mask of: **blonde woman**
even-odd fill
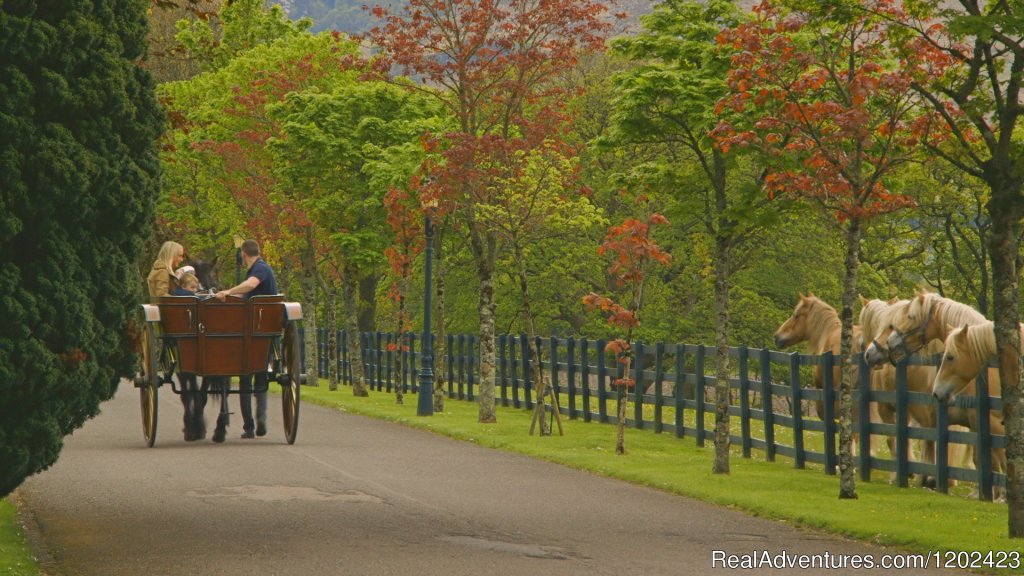
[[[166,241],[162,246],[147,278],[147,284],[150,297],[152,303],[157,303],[159,298],[170,294],[178,285],[174,271],[184,259],[184,249],[182,245],[173,241]]]

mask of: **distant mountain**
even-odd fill
[[[292,19],[310,16],[314,23],[312,31],[335,30],[351,34],[365,32],[379,23],[364,6],[372,7],[379,4],[390,9],[402,6],[402,2],[386,0],[278,0]],[[612,9],[617,12],[625,12],[628,16],[626,27],[631,28],[636,27],[639,16],[650,11],[654,2],[650,0],[619,0]]]

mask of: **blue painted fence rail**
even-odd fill
[[[835,474],[838,461],[837,391],[831,385],[834,364],[840,361],[830,353],[821,356],[741,347],[730,348],[730,416],[739,420],[739,434],[730,438],[748,459],[756,449],[772,462],[779,456],[791,458],[796,468],[804,468],[808,462],[821,465],[826,474]],[[993,471],[992,449],[1005,449],[1004,436],[991,433],[987,418],[978,418],[978,431],[948,430],[948,406],[938,405],[936,428],[912,426],[907,416],[909,404],[936,405],[931,395],[907,390],[906,365],[937,365],[937,358],[914,357],[897,366],[896,391],[870,391],[869,371],[862,361],[852,396],[859,418],[853,423],[857,441],[857,465],[861,480],[869,480],[872,470],[891,471],[898,486],[908,486],[912,475],[934,476],[937,490],[946,493],[952,480],[978,484],[979,499],[991,500],[994,487],[1005,487],[1005,474]],[[713,440],[714,388],[713,349],[700,345],[637,342],[634,380],[641,383],[629,394],[635,408],[626,425],[694,439],[699,446]],[[621,377],[621,365],[605,352],[606,340],[538,338],[538,346],[545,352],[540,365],[554,391],[561,394],[560,411],[571,419],[617,423],[616,397],[615,380]],[[371,389],[390,392],[400,385],[407,392],[417,392],[419,336],[408,333],[401,348],[393,334],[365,333],[360,335],[363,372]],[[532,409],[534,404],[529,341],[525,335],[502,335],[497,336],[497,402],[504,406]],[[479,379],[479,347],[475,335],[447,335],[446,359],[436,359],[435,370],[444,370],[448,398],[474,401]],[[975,396],[957,398],[960,407],[1002,410],[1001,397],[988,395],[988,387],[982,375]],[[337,331],[336,370],[344,384],[352,383],[352,360],[343,331]],[[948,447],[960,444],[974,449],[976,466],[974,470],[948,462]],[[936,463],[917,462],[911,459],[910,440],[935,441]],[[869,421],[871,401],[895,404],[896,422],[891,424]],[[896,454],[884,459],[870,452],[870,437],[895,437]],[[327,377],[328,360],[327,331],[319,330],[317,341],[320,361],[319,376]],[[821,390],[810,387],[810,370],[822,363],[826,385]],[[822,437],[820,451],[806,447],[811,434]],[[666,422],[664,407],[672,408],[673,417]],[[398,353],[403,355],[400,374],[396,371]],[[823,415],[819,420],[813,407],[820,403]],[[752,431],[757,422],[761,435]]]

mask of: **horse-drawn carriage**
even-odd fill
[[[299,412],[299,389],[306,376],[302,374],[298,322],[303,317],[300,303],[284,302],[282,295],[272,296],[255,296],[247,300],[230,296],[224,302],[212,297],[172,296],[160,298],[159,303],[142,305],[144,336],[142,340],[143,372],[135,377],[135,385],[140,391],[143,430],[147,446],[152,447],[156,438],[159,388],[169,383],[174,392],[187,399],[195,397],[196,402],[185,402],[187,440],[190,411],[197,411],[200,423],[207,392],[221,397],[218,426],[227,426],[229,394],[240,394],[240,389],[232,389],[230,377],[267,373],[267,382],[276,381],[282,389],[283,419],[287,443],[295,442]],[[202,387],[191,387],[189,374],[203,379]],[[264,392],[269,383],[261,387],[258,383],[252,392]]]

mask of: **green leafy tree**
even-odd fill
[[[292,272],[297,278],[305,308],[307,366],[319,366],[314,338],[321,323],[318,294],[327,294],[328,327],[333,293],[324,277],[333,275],[331,267],[322,265],[328,253],[325,236],[314,226],[303,207],[293,202],[278,182],[280,173],[285,172],[267,143],[282,134],[281,122],[270,114],[270,108],[284,101],[289,94],[307,91],[323,91],[342,81],[352,82],[357,72],[343,70],[340,60],[355,53],[355,44],[339,34],[290,34],[237,55],[227,65],[185,81],[161,85],[161,94],[169,113],[172,128],[166,133],[162,157],[165,171],[163,200],[161,204],[162,224],[197,253],[227,257],[233,234],[259,236],[269,259],[281,266],[278,272],[285,290]]]
[[[128,327],[142,296],[136,263],[154,216],[159,168],[156,143],[162,122],[150,75],[137,65],[146,48],[145,3],[99,0],[90,3],[52,2],[42,11],[35,3],[9,2],[0,7],[0,177],[0,307],[5,319],[0,325],[0,495],[7,495],[27,477],[56,462],[65,437],[99,412],[100,403],[113,395],[119,378],[134,373],[137,360]]]
[[[619,93],[616,103],[617,139],[630,143],[664,147],[668,153],[652,172],[668,174],[685,158],[697,173],[676,189],[688,190],[679,196],[689,196],[696,222],[713,243],[715,311],[716,382],[715,473],[729,473],[729,293],[736,262],[733,255],[744,247],[775,214],[761,192],[758,173],[745,174],[735,159],[716,147],[711,134],[722,118],[715,105],[728,91],[726,78],[730,65],[730,53],[716,43],[715,38],[723,27],[737,26],[741,20],[739,8],[730,0],[714,0],[702,3],[689,0],[669,0],[658,5],[651,14],[642,17],[643,30],[636,36],[619,40],[612,45],[614,49],[639,63],[635,68],[617,77]]]
[[[808,199],[823,207],[843,228],[846,252],[841,315],[842,326],[840,350],[849,369],[854,309],[857,296],[860,243],[866,226],[876,217],[914,204],[914,199],[891,186],[895,170],[918,156],[920,141],[941,141],[946,131],[921,106],[910,86],[911,79],[888,45],[883,15],[852,9],[853,4],[824,2],[799,3],[799,9],[787,10],[782,3],[768,0],[755,7],[756,19],[722,33],[719,40],[735,50],[728,79],[730,93],[718,107],[746,115],[746,122],[724,122],[715,132],[723,151],[738,146],[760,150],[769,164],[766,186],[769,195],[789,195]],[[852,449],[852,403],[850,370],[845,369],[839,386],[840,499],[856,498]]]
[[[395,64],[407,74],[441,89],[431,92],[450,113],[457,126],[437,142],[445,161],[434,164],[438,192],[467,235],[477,272],[480,357],[479,422],[496,422],[495,393],[497,370],[495,328],[495,289],[496,263],[503,247],[496,231],[481,223],[476,216],[477,207],[491,204],[494,179],[502,176],[505,160],[520,150],[529,149],[549,138],[561,126],[556,120],[562,100],[554,81],[582,52],[601,47],[609,24],[601,18],[607,13],[605,6],[590,0],[571,0],[511,2],[504,0],[477,2],[411,0],[400,12],[393,13],[377,5],[373,13],[385,21],[371,32],[373,42],[382,48],[381,69]]]
[[[606,316],[608,324],[616,328],[620,337],[608,343],[606,352],[615,355],[617,362],[621,363],[623,376],[614,382],[617,391],[618,409],[616,440],[616,454],[625,455],[624,436],[625,423],[628,412],[628,390],[638,384],[632,376],[631,366],[635,361],[632,346],[634,330],[640,325],[640,313],[644,300],[644,291],[647,280],[659,265],[666,265],[670,260],[670,255],[662,250],[652,235],[652,227],[668,224],[664,216],[654,213],[644,219],[628,218],[621,224],[611,227],[598,252],[611,260],[607,272],[614,280],[614,289],[620,295],[618,299],[593,293],[583,297],[583,304],[589,310],[599,311]],[[641,198],[637,203],[641,211],[645,209],[646,202]]]
[[[370,186],[376,170],[382,172],[378,178],[393,181],[400,178],[393,171],[409,170],[408,163],[389,153],[393,149],[408,151],[408,144],[418,144],[439,111],[435,100],[385,82],[358,82],[354,77],[346,82],[339,82],[329,93],[317,92],[295,93],[270,111],[282,125],[282,135],[270,143],[278,167],[279,186],[288,204],[297,206],[325,236],[333,259],[340,268],[346,330],[354,357],[359,357],[358,291],[360,282],[370,276],[382,276],[386,267],[385,251],[392,241],[392,229],[388,226],[384,200],[387,188]],[[359,366],[354,364],[354,393],[361,396],[369,394]],[[400,160],[397,165],[388,164],[389,159]]]
[[[233,0],[225,2],[218,14],[206,14],[204,18],[178,20],[176,39],[203,71],[214,70],[225,66],[238,55],[257,46],[269,44],[277,40],[306,33],[312,25],[312,20],[304,17],[293,22],[279,4],[273,4],[268,8],[263,0]]]
[[[1024,393],[1020,387],[1024,358],[1020,351],[1020,223],[1024,215],[1024,148],[1021,144],[1022,91],[1024,81],[1024,7],[1020,2],[995,2],[922,0],[907,3],[891,15],[889,33],[913,77],[912,88],[930,103],[935,113],[945,121],[952,134],[951,142],[941,146],[926,142],[929,152],[988,186],[986,211],[992,223],[987,242],[992,271],[994,317],[1006,434],[1008,522],[1010,537],[1024,538]]]
[[[589,228],[598,227],[605,219],[585,194],[580,194],[580,187],[576,179],[576,164],[570,156],[572,151],[552,140],[533,150],[519,152],[509,159],[507,175],[495,179],[494,198],[490,204],[479,207],[478,214],[481,223],[496,229],[511,253],[514,282],[518,285],[524,323],[532,357],[533,377],[537,400],[531,425],[531,435],[539,421],[541,435],[549,435],[551,431],[545,413],[546,383],[541,365],[542,351],[537,345],[538,330],[534,311],[535,301],[531,294],[527,252],[534,246],[546,239],[561,238],[568,240]],[[553,418],[560,418],[557,403],[553,408]]]

